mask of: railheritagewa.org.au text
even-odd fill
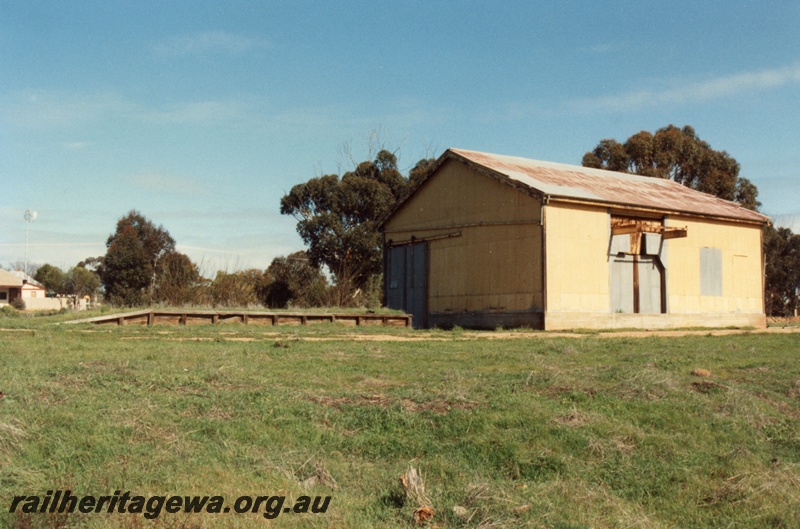
[[[293,501],[287,501],[286,496],[252,495],[239,496],[230,503],[221,495],[193,496],[167,495],[153,495],[148,497],[133,494],[129,491],[116,490],[113,495],[76,495],[70,490],[48,490],[45,495],[15,495],[12,500],[8,512],[36,514],[55,513],[139,514],[148,519],[154,519],[163,514],[196,513],[227,514],[261,513],[265,519],[273,519],[282,514],[323,514],[329,509],[331,496],[299,496]]]

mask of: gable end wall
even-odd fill
[[[540,219],[541,201],[454,160],[447,160],[437,171],[385,224],[384,241],[393,244],[410,242],[412,236],[417,240],[428,240],[429,270],[428,312],[430,326],[461,326],[492,328],[499,326],[542,326],[543,298],[542,247]]]

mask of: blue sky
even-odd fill
[[[673,2],[509,1],[178,2],[122,1],[40,2],[0,0],[0,266],[24,259],[26,208],[39,212],[30,226],[28,260],[69,268],[85,257],[101,255],[118,218],[135,208],[170,231],[181,249],[212,276],[216,269],[266,268],[273,257],[303,248],[292,218],[279,215],[279,198],[295,184],[325,173],[340,173],[350,168],[346,145],[357,162],[367,157],[371,136],[398,153],[403,170],[451,146],[574,164],[603,137],[624,140],[636,131],[689,124],[716,149],[724,149],[741,163],[741,174],[758,185],[764,212],[787,221],[800,217],[800,2],[677,1]]]

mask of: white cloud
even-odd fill
[[[67,142],[62,144],[65,149],[75,151],[87,149],[93,146],[95,143],[88,141],[76,141],[74,142]]]
[[[627,47],[622,43],[618,42],[614,43],[606,42],[582,47],[578,48],[578,52],[593,55],[605,55],[624,51]]]
[[[157,55],[164,57],[171,57],[175,58],[190,55],[203,55],[209,53],[218,53],[239,54],[254,50],[269,48],[271,43],[265,39],[217,30],[197,33],[166,39],[154,45],[153,48]]]
[[[26,128],[49,128],[70,126],[89,122],[105,116],[131,113],[133,105],[112,94],[105,93],[88,96],[68,94],[43,90],[27,90],[9,94],[0,101],[0,119],[10,125]]]
[[[195,197],[209,194],[210,190],[206,186],[201,184],[195,179],[162,174],[158,173],[143,173],[132,176],[130,180],[135,187],[149,193],[164,193],[172,195]]]
[[[143,109],[138,117],[144,121],[162,124],[198,123],[217,122],[238,118],[244,115],[244,109],[242,104],[236,101],[204,101],[180,104],[166,109]]]
[[[167,219],[163,222],[180,221],[189,221],[194,227],[199,222],[206,221],[221,226],[226,226],[222,233],[229,233],[228,228],[233,229],[239,226],[240,231],[242,225],[253,226],[270,226],[283,220],[289,221],[290,217],[278,213],[275,208],[264,207],[260,208],[255,207],[227,208],[215,207],[211,209],[186,209],[158,210],[153,212],[154,216],[160,219]],[[227,234],[225,240],[229,240]]]
[[[783,68],[767,69],[713,78],[702,81],[685,83],[674,80],[669,82],[670,87],[638,90],[617,95],[603,96],[578,100],[573,103],[574,107],[580,110],[600,110],[615,111],[636,110],[641,108],[665,105],[677,105],[758,92],[800,82],[800,62]]]
[[[132,101],[114,93],[106,93],[82,95],[40,90],[13,93],[0,100],[0,121],[12,126],[35,129],[48,128],[67,128],[105,120],[137,122],[160,124],[197,124],[212,123],[239,118],[246,115],[247,104],[238,100],[211,100],[180,103],[161,107]],[[91,142],[71,142],[63,145],[70,149],[82,149],[90,146]]]

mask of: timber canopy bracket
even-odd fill
[[[663,225],[661,221],[612,217],[611,222],[611,236],[619,235],[630,234],[631,238],[630,251],[625,253],[633,255],[639,255],[641,250],[642,235],[646,233],[651,233],[660,235],[663,240],[679,238],[683,238],[688,236],[688,227],[668,227]]]

